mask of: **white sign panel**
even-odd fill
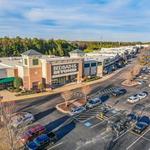
[[[77,72],[78,68],[78,65],[76,64],[66,64],[62,65],[57,65],[52,67],[53,69],[52,73],[53,71],[53,75],[65,74],[70,73]]]

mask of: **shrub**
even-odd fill
[[[13,83],[15,88],[18,89],[23,85],[23,82],[21,78],[19,77],[15,77],[14,82],[15,83]]]

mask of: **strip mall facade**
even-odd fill
[[[37,88],[39,83],[44,83],[44,84],[47,88],[51,87],[55,87],[73,82],[76,83],[80,83],[82,82],[84,77],[87,76],[97,76],[102,77],[104,74],[112,72],[112,70],[116,70],[118,66],[118,64],[120,64],[124,63],[124,53],[126,56],[126,51],[124,50],[120,56],[117,51],[114,55],[114,49],[111,54],[109,51],[109,55],[113,55],[111,57],[106,55],[106,53],[99,52],[86,54],[79,50],[75,50],[70,53],[70,57],[59,57],[55,56],[43,55],[40,53],[34,50],[30,50],[25,52],[20,56],[22,57],[14,57],[0,58],[0,81],[1,83],[4,78],[13,77],[17,77],[15,76],[21,77],[23,81],[23,85],[24,89],[30,89]]]

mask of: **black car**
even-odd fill
[[[123,94],[127,93],[127,90],[125,89],[115,89],[112,93],[112,95],[117,97],[118,96],[125,95]]]
[[[58,139],[56,134],[54,132],[51,132],[47,133],[47,136],[51,139],[49,140],[53,143],[57,142]]]

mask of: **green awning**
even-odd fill
[[[8,78],[4,78],[0,79],[0,84],[2,84],[9,83],[14,81],[14,77],[6,77]]]

